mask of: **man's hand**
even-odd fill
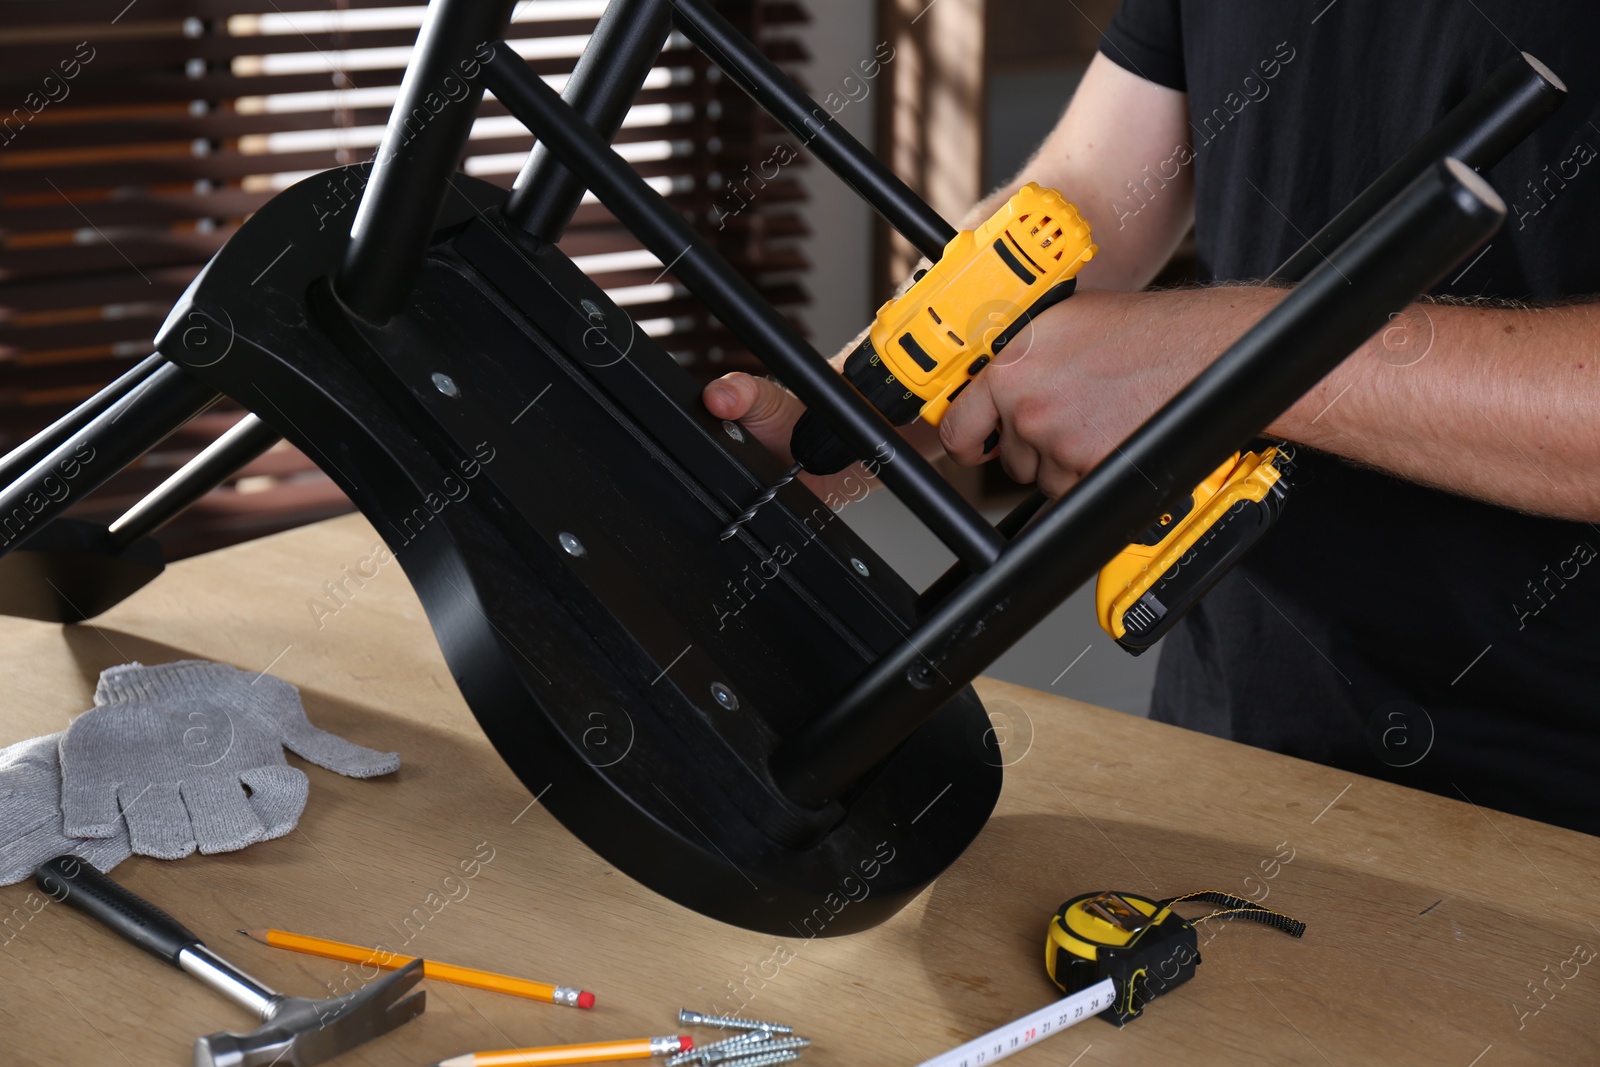
[[[703,400],[708,410],[718,418],[739,423],[774,454],[791,463],[790,440],[794,425],[806,409],[798,398],[775,382],[737,371],[708,384],[703,393]]]
[[[1024,484],[1035,483],[1050,496],[1059,497],[1207,365],[1284,294],[1276,289],[1234,288],[1133,294],[1080,290],[1073,298],[1046,312],[962,393],[941,422],[940,439],[955,462],[969,467],[995,457],[983,452],[984,441],[1000,426],[999,458],[1008,475]]]
[[[1034,483],[1053,498],[1062,494],[1282,297],[1283,291],[1243,287],[1133,294],[1086,290],[1045,313],[962,393],[935,431],[920,419],[902,431],[911,446],[930,459],[942,448],[959,464],[970,467],[996,457],[982,446],[998,424],[1001,430],[1000,461],[1013,480]],[[780,384],[735,372],[711,383],[704,391],[704,404],[717,417],[739,422],[782,461],[791,463],[790,436],[805,406]],[[847,479],[872,480],[858,465],[836,475],[801,477],[821,497],[850,489]]]

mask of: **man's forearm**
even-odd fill
[[[960,224],[969,229],[982,223],[1028,180],[1056,189],[1077,206],[1092,228],[1101,254],[1084,269],[1079,283],[1088,288],[1133,292],[1145,288],[1166,264],[1193,222],[1192,170],[1185,168],[1169,180],[1160,180],[1159,196],[1144,190],[1153,202],[1134,219],[1119,218],[1117,206],[1129,195],[1130,183],[1140,182],[1190,136],[1185,94],[1151,83],[1097,54],[1062,118],[1020,173],[977,205]]]
[[[1359,349],[1273,425],[1272,433],[1418,482],[1523,511],[1576,520],[1600,520],[1600,304],[1584,304],[1536,310],[1426,303],[1414,305]]]

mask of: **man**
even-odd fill
[[[1508,222],[1480,257],[1454,270],[1438,294],[1462,299],[1413,305],[1267,429],[1301,446],[1283,522],[1163,643],[1153,717],[1593,833],[1600,830],[1600,416],[1600,252],[1600,8],[1578,1],[1537,6],[1503,0],[1314,0],[1124,0],[1064,117],[1017,180],[973,212],[980,219],[1025,179],[1058,188],[1080,205],[1101,248],[1077,296],[1040,317],[1029,353],[981,374],[941,423],[939,440],[958,464],[983,463],[984,437],[1001,424],[1000,460],[1010,475],[1058,496],[1282,297],[1281,290],[1243,284],[1141,294],[1194,222],[1202,280],[1215,283],[1264,278],[1517,49],[1540,58],[1567,82],[1571,96],[1555,116],[1487,176],[1508,202]],[[782,454],[799,404],[773,384],[734,374],[707,387],[705,403],[719,417],[740,419]]]

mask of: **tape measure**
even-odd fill
[[[1243,918],[1273,926],[1297,938],[1304,935],[1305,924],[1247,900],[1211,890],[1157,901],[1131,893],[1105,891],[1081,895],[1064,903],[1049,924],[1045,956],[1046,970],[1055,985],[1069,995],[1109,978],[1114,983],[1113,1003],[1099,1014],[1120,1026],[1139,1016],[1150,1001],[1191,979],[1201,961],[1195,924],[1209,920]],[[1171,911],[1173,904],[1185,901],[1201,901],[1219,905],[1219,909],[1191,921]]]

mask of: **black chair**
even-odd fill
[[[1001,758],[971,680],[1136,534],[1498,228],[1505,207],[1471,168],[1497,160],[1560,100],[1559,83],[1531,62],[1511,63],[1310,245],[1285,301],[1055,505],[1037,499],[997,528],[982,520],[888,425],[608,144],[674,25],[931,259],[954,231],[701,0],[614,0],[561,98],[499,40],[510,0],[436,0],[375,160],[312,177],[277,195],[236,233],[171,312],[151,358],[0,462],[0,602],[10,612],[73,622],[103,610],[161,572],[151,532],[283,435],[307,453],[350,495],[399,558],[427,611],[456,681],[495,747],[543,804],[607,860],[660,893],[719,919],[779,934],[832,935],[866,928],[891,915],[950,864],[983,827],[1001,789]],[[780,379],[818,410],[958,557],[958,568],[921,598],[803,485],[791,482],[725,541],[719,535],[784,469],[740,429],[708,415],[693,381],[554,246],[588,188]],[[252,412],[242,424],[108,529],[60,519],[58,513],[222,395]],[[511,195],[456,170],[485,86],[540,139]],[[363,189],[358,206],[340,211],[333,189]],[[465,98],[437,91],[448,77],[472,86]]]

